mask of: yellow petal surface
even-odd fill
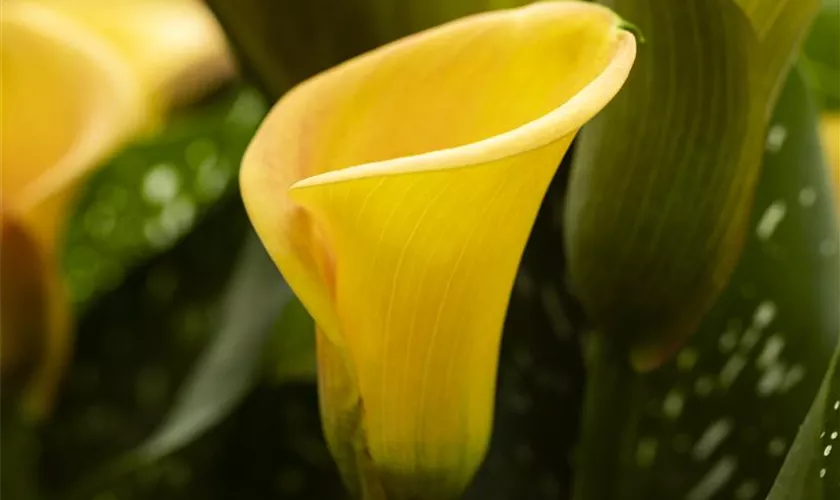
[[[578,2],[543,2],[525,8],[475,15],[404,39],[325,72],[291,91],[275,106],[246,153],[240,181],[251,220],[285,277],[324,332],[319,337],[319,373],[326,366],[331,381],[320,383],[325,432],[335,455],[348,454],[343,440],[363,440],[348,448],[369,457],[386,492],[395,498],[411,495],[443,499],[462,489],[483,457],[489,435],[501,329],[515,272],[543,195],[576,131],[612,98],[626,79],[635,55],[635,41],[611,10]],[[334,380],[342,372],[347,384]],[[355,420],[360,430],[347,431]],[[329,428],[341,421],[343,431]]]

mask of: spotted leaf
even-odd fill
[[[613,496],[603,498],[685,498],[689,500],[709,500],[715,498],[758,499],[767,494],[826,370],[840,330],[837,306],[840,301],[837,224],[833,197],[822,162],[814,108],[799,74],[793,73],[786,84],[766,138],[763,167],[752,212],[744,254],[730,282],[691,340],[659,370],[637,376],[627,367],[628,384],[602,385],[600,389],[612,392],[603,399],[602,429],[621,428],[612,449],[618,448]]]

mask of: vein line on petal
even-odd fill
[[[408,195],[418,184],[420,180],[415,180],[406,187],[402,197],[395,203],[391,206],[391,210],[388,216],[383,223],[377,243],[369,265],[367,276],[372,277],[376,268],[383,242],[389,226],[403,202],[408,199]],[[382,337],[381,349],[384,351],[387,346],[387,343],[389,334],[387,329],[381,333]],[[378,430],[380,434],[380,442],[385,443],[384,436],[385,431],[384,426],[380,425]],[[384,367],[386,366],[388,357],[384,355],[380,369],[384,371]],[[371,277],[368,282],[372,281]],[[382,404],[384,408],[384,402]]]
[[[442,314],[445,307],[452,283],[459,270],[462,261],[468,247],[479,225],[473,224],[454,264],[440,299],[434,325],[430,336],[429,351],[433,351],[439,331]],[[429,367],[430,356],[426,354],[424,364],[418,408],[418,413],[421,417],[425,415],[426,396],[428,383]],[[502,182],[495,193],[489,197],[481,211],[479,219],[483,218],[487,213],[494,202],[505,188],[505,184]],[[423,424],[419,424],[416,431],[421,433],[424,426]],[[423,442],[422,436],[418,436],[417,444]]]
[[[448,392],[452,385],[450,382],[453,376],[452,373],[458,353],[458,349],[460,344],[463,339],[464,335],[456,335],[452,345],[449,351],[450,352],[449,361],[444,379],[445,383],[443,384],[444,390]],[[524,186],[524,182],[520,182],[518,186],[512,191],[509,196],[512,199],[517,199],[517,193],[523,190]],[[484,232],[481,238],[476,243],[477,246],[482,247],[481,242],[483,238],[487,236],[487,232]],[[500,325],[500,331],[496,332],[492,332],[494,335],[501,334],[502,325]],[[469,415],[471,412],[468,410],[465,414]],[[517,266],[518,268],[518,263],[521,258],[517,260]],[[474,272],[476,266],[472,266]],[[498,196],[496,196],[490,199],[492,200]],[[508,216],[508,221],[512,218]],[[535,184],[536,184],[536,181],[531,181]],[[490,202],[487,206],[491,206]],[[508,210],[508,215],[511,213]],[[506,315],[506,310],[504,316]]]
[[[424,294],[422,293],[425,285],[428,272],[421,272],[413,307],[411,316],[410,325],[405,344],[405,360],[402,381],[403,389],[402,394],[407,393],[410,368],[412,364],[410,361],[413,349],[411,348],[416,330],[417,315],[420,299]],[[425,263],[421,270],[427,269],[429,263],[433,261],[434,257],[440,247],[441,246],[437,245],[430,249],[427,254]],[[413,450],[414,460],[417,461],[417,450]],[[451,183],[443,186],[442,190],[448,189]]]
[[[354,230],[358,229],[362,219],[362,216],[368,204],[373,196],[381,187],[384,183],[386,179],[381,178],[377,184],[369,190],[358,210],[356,219],[353,225]],[[349,190],[348,195],[349,197]]]
[[[401,249],[396,266],[392,274],[391,292],[389,298],[384,329],[383,351],[385,354],[381,368],[381,384],[380,389],[383,395],[388,394],[386,387],[387,360],[391,357],[387,355],[388,349],[388,342],[390,335],[390,327],[392,316],[394,298],[398,280],[406,252],[418,230],[422,224],[429,210],[434,204],[443,194],[444,190],[440,189],[433,199],[428,202],[422,212],[419,216],[404,244]],[[383,439],[383,447],[385,445]]]

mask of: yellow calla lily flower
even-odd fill
[[[241,188],[250,218],[274,261],[316,321],[321,408],[325,435],[351,489],[367,498],[449,498],[461,492],[482,460],[490,433],[500,335],[516,269],[545,191],[576,132],[616,94],[627,77],[635,56],[635,40],[612,10],[582,2],[544,2],[521,8],[475,15],[405,38],[338,66],[296,87],[277,103],[251,143],[242,163]]]
[[[206,82],[217,82],[232,75],[233,66],[220,29],[204,6],[198,2],[157,0],[111,1],[10,1],[4,2],[0,22],[1,45],[0,110],[0,205],[3,259],[1,364],[4,380],[12,367],[26,364],[15,358],[24,345],[33,345],[32,335],[46,335],[24,404],[31,413],[42,414],[47,408],[67,355],[69,323],[57,262],[57,246],[70,203],[85,176],[130,138],[151,129],[168,106],[184,97],[182,81],[196,91]],[[37,299],[22,301],[20,297],[36,294]],[[22,327],[19,318],[29,318],[26,328]]]

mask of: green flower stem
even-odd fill
[[[619,498],[622,490],[622,472],[628,470],[627,465],[633,460],[638,425],[642,411],[643,391],[643,376],[632,369],[629,362],[627,351],[599,332],[593,332],[588,340],[587,353],[588,376],[581,433],[576,464],[574,495],[574,500],[611,500]]]

